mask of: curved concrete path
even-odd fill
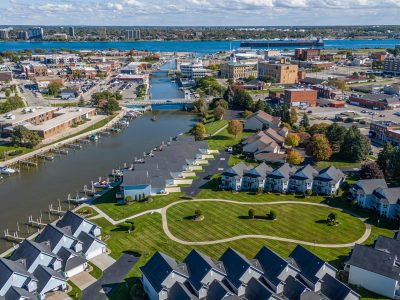
[[[261,239],[273,240],[306,245],[324,248],[343,248],[352,247],[356,244],[361,244],[367,240],[371,232],[371,226],[364,221],[366,220],[352,214],[363,222],[365,226],[365,232],[359,239],[351,243],[339,244],[326,244],[316,243],[293,239],[266,235],[241,235],[223,239],[208,241],[195,242],[193,241],[184,241],[174,236],[170,231],[168,226],[167,213],[168,208],[181,203],[190,202],[219,202],[246,205],[268,205],[289,204],[304,205],[326,207],[338,210],[342,210],[340,208],[336,208],[323,204],[317,203],[290,201],[262,202],[241,202],[229,200],[215,199],[199,199],[195,200],[187,200],[174,202],[166,206],[161,210],[163,230],[170,239],[178,243],[186,245],[207,245],[231,242],[236,240],[252,238]]]
[[[185,245],[209,245],[230,242],[238,240],[251,238],[271,240],[293,243],[324,248],[343,248],[352,247],[356,244],[361,244],[367,240],[371,233],[371,226],[364,221],[366,220],[351,212],[324,204],[320,203],[293,201],[258,202],[245,202],[222,199],[195,199],[191,200],[182,200],[174,202],[162,208],[144,211],[129,217],[119,220],[114,220],[100,209],[94,205],[89,205],[98,212],[97,216],[93,217],[93,219],[103,217],[113,225],[117,225],[124,222],[147,214],[160,213],[162,217],[162,225],[164,233],[166,234],[168,238],[178,243]],[[337,244],[324,244],[274,236],[266,235],[241,235],[223,239],[208,241],[201,241],[199,242],[182,240],[174,236],[169,229],[167,217],[167,210],[176,205],[189,202],[216,202],[229,203],[243,205],[269,205],[290,204],[314,206],[324,207],[343,211],[357,218],[363,222],[365,226],[365,232],[359,239],[351,243]]]

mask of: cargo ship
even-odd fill
[[[242,42],[240,43],[240,47],[250,47],[255,48],[268,47],[266,48],[273,47],[283,47],[304,46],[310,46],[308,47],[317,46],[324,46],[324,41],[321,39],[310,40],[312,39],[308,40],[274,40],[252,41],[248,41]]]

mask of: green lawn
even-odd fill
[[[84,206],[80,208],[75,212],[81,215],[86,218],[94,217],[94,216],[98,215],[97,211],[92,208],[88,206],[84,205]]]
[[[316,166],[320,168],[325,168],[330,166],[334,166],[338,168],[354,168],[362,166],[360,162],[353,163],[355,162],[349,162],[342,159],[334,155],[327,161],[321,161],[316,163]]]
[[[116,190],[113,190],[94,201],[94,204],[108,215],[115,220],[120,220],[134,215],[144,211],[161,208],[175,201],[179,200],[180,196],[183,196],[183,193],[172,193],[168,195],[156,196],[152,197],[153,201],[149,202],[134,202],[130,204],[118,204],[115,197]]]
[[[245,158],[243,155],[239,154],[233,154],[229,156],[228,164],[229,166],[233,166],[241,162],[243,162],[247,164],[248,165],[257,166],[258,164],[257,162],[251,161],[251,162],[246,159]]]
[[[209,135],[213,135],[214,134],[219,130],[225,126],[228,125],[229,121],[227,120],[217,120],[219,121],[214,121],[206,123],[205,125],[206,129],[206,133]]]
[[[16,156],[25,154],[33,150],[25,147],[22,147],[10,145],[0,145],[0,161],[2,161],[10,159],[15,157]]]
[[[170,231],[178,238],[188,241],[202,241],[217,240],[247,234],[258,234],[295,239],[310,242],[330,244],[354,242],[364,234],[365,227],[362,221],[350,215],[328,207],[310,206],[298,204],[252,205],[236,204],[210,201],[208,202],[189,202],[178,204],[168,209],[167,214]],[[337,212],[337,219],[341,223],[337,226],[328,226],[325,221],[330,212]],[[204,220],[198,222],[191,219],[195,209],[200,209],[204,216]],[[257,216],[263,219],[247,219],[249,209],[254,209]],[[266,220],[265,216],[272,210],[277,214],[277,220]]]
[[[78,300],[81,299],[82,295],[82,291],[73,283],[70,281],[68,281],[68,283],[71,287],[72,289],[68,294],[68,296],[74,300]]]
[[[245,138],[254,133],[250,132],[244,132],[235,139],[234,136],[230,135],[227,130],[228,129],[224,129],[216,135],[208,138],[207,140],[208,142],[209,148],[215,150],[221,150],[227,148],[225,147],[233,146],[238,143],[241,139]]]
[[[92,268],[92,271],[90,273],[94,278],[99,279],[102,277],[103,273],[101,269],[92,263],[90,261],[89,264]]]

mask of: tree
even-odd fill
[[[361,167],[360,173],[360,177],[363,179],[379,179],[384,178],[384,175],[382,171],[379,167],[379,165],[375,162],[370,162],[363,164]]]
[[[244,118],[246,118],[246,119],[252,115],[253,113],[251,111],[247,110],[246,109],[243,113]]]
[[[377,163],[381,170],[386,174],[389,168],[391,158],[393,154],[394,150],[394,149],[391,143],[390,142],[386,142],[388,143],[385,143],[384,148],[379,152],[377,160]]]
[[[337,214],[335,212],[331,212],[331,214],[330,212],[327,218],[327,221],[326,221],[328,225],[336,225],[338,223],[337,218]]]
[[[300,141],[300,137],[295,133],[288,133],[287,137],[286,138],[284,143],[288,146],[297,147],[299,145]]]
[[[109,115],[110,115],[117,111],[121,109],[118,102],[115,99],[111,98],[112,99],[108,99],[106,104],[105,104],[103,108],[105,112]]]
[[[327,129],[326,132],[326,136],[329,141],[333,151],[335,152],[339,152],[343,143],[345,134],[346,134],[347,130],[345,127],[340,125],[336,123],[332,123]]]
[[[80,107],[84,107],[85,105],[85,101],[83,96],[80,96],[78,106]]]
[[[260,100],[259,100],[255,103],[254,108],[254,110],[255,112],[260,110],[263,111],[265,110],[265,105],[264,101]]]
[[[193,102],[194,111],[198,113],[201,112],[204,105],[204,100],[201,98]]]
[[[273,110],[270,104],[268,102],[267,104],[266,102],[264,111],[269,114],[272,115]]]
[[[293,106],[290,110],[290,124],[292,125],[296,123],[297,123],[298,119],[297,109],[294,107]]]
[[[288,152],[286,161],[290,164],[295,165],[299,165],[304,161],[304,157],[302,157],[298,151],[292,149]]]
[[[234,91],[231,85],[229,85],[227,90],[225,91],[223,96],[224,100],[228,102],[229,103],[233,102],[234,95]]]
[[[267,215],[268,218],[272,220],[275,220],[277,217],[277,215],[275,211],[271,210]]]
[[[248,214],[249,219],[254,219],[255,215],[255,213],[254,209],[249,209]]]
[[[201,210],[202,209],[196,209],[194,213],[195,218],[200,218],[203,214]]]
[[[228,125],[228,129],[227,127],[228,133],[229,133],[235,136],[235,140],[239,134],[240,135],[243,131],[243,123],[241,121],[237,120],[231,120]]]
[[[397,181],[399,181],[400,179],[400,148],[398,147],[396,147],[390,157],[389,164],[387,172],[388,175]]]
[[[305,113],[304,112],[302,119],[300,123],[300,125],[306,129],[307,130],[310,126],[310,122],[307,114]]]
[[[276,78],[271,76],[265,76],[263,79],[264,82],[269,83],[276,83]]]
[[[36,146],[41,142],[41,138],[40,137],[36,132],[28,130],[27,128],[21,125],[17,125],[14,129],[12,133],[12,139],[13,143],[18,145],[23,146],[30,148],[34,148]]]
[[[312,138],[306,149],[307,154],[310,155],[317,161],[329,160],[329,159],[332,154],[332,150],[330,146],[329,142],[325,136],[320,134],[315,134]]]
[[[328,127],[329,129],[329,124],[325,123],[319,123],[311,126],[308,131],[311,134],[309,135],[320,134],[326,134]]]
[[[60,87],[61,89],[61,84],[57,82],[50,82],[48,86],[48,93],[49,95],[58,96],[60,94],[61,90]]]
[[[299,137],[300,141],[300,145],[304,147],[310,142],[311,136],[309,133],[305,132],[298,132],[297,134]]]
[[[214,109],[213,113],[214,119],[217,120],[221,120],[223,118],[225,111],[223,107],[219,106],[218,106]]]
[[[125,197],[125,201],[127,204],[133,202],[133,197],[130,195],[129,195]]]
[[[342,158],[348,161],[353,162],[360,162],[365,160],[370,151],[371,147],[370,140],[366,136],[362,135],[360,131],[354,124],[346,133],[341,147],[340,154]]]
[[[204,125],[205,124],[200,123],[196,123],[193,127],[191,131],[193,135],[194,135],[196,140],[203,140],[206,134],[206,129]]]

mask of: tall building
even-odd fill
[[[395,76],[400,75],[400,57],[394,57],[392,58],[387,58],[384,60],[383,69],[385,73],[390,74]]]
[[[75,36],[75,28],[73,27],[69,27],[69,36],[74,38]]]
[[[106,27],[104,27],[100,29],[100,37],[102,38],[106,38],[107,36],[107,31]]]
[[[18,39],[21,40],[28,40],[29,38],[28,32],[26,31],[20,30],[22,31],[18,31],[17,36]]]
[[[9,39],[9,29],[7,28],[3,29],[0,29],[0,38],[1,40],[5,40]]]
[[[33,27],[28,29],[28,35],[29,39],[32,39],[39,40],[43,39],[44,33],[43,28],[41,27]]]
[[[232,53],[232,54],[227,62],[220,64],[220,71],[221,77],[234,79],[234,80],[242,78],[247,78],[251,76],[257,77],[258,72],[257,69],[257,64],[251,64],[241,63],[237,61],[235,54]]]
[[[275,83],[286,84],[292,84],[298,82],[298,74],[299,70],[297,65],[282,63],[259,62],[258,67],[258,77],[261,78],[270,77],[275,79]]]
[[[126,39],[131,40],[140,40],[141,36],[141,34],[140,29],[134,29],[130,30],[127,30],[125,35],[126,37]]]
[[[316,60],[320,60],[320,49],[303,49],[299,48],[301,49],[295,49],[295,58],[299,60],[308,61]]]

